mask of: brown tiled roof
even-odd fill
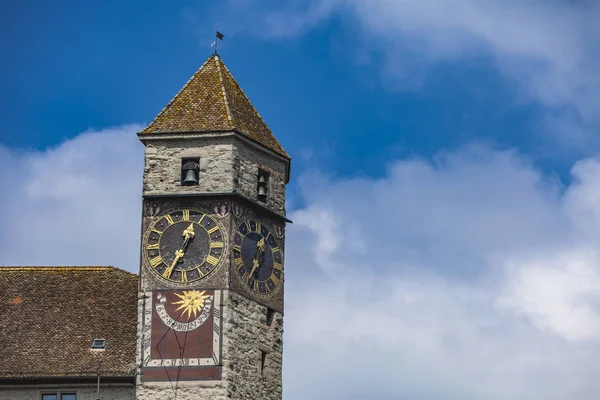
[[[260,116],[218,55],[213,55],[207,60],[175,96],[156,117],[147,128],[140,132],[141,137],[145,134],[235,131],[257,142],[283,156],[289,159],[289,156]]]
[[[92,340],[96,338],[106,339],[106,350],[102,352],[102,376],[133,376],[135,368],[137,320],[137,275],[112,267],[0,267],[0,378],[95,376],[97,372],[99,352],[90,350]]]

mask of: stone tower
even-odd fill
[[[136,399],[282,399],[283,300],[285,223],[285,185],[289,181],[290,158],[257,112],[218,55],[209,58],[148,126],[137,135],[145,146],[141,259],[140,264]]]

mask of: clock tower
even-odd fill
[[[283,304],[285,232],[285,185],[289,181],[290,158],[262,119],[220,58],[216,53],[209,58],[147,127],[137,134],[145,147],[141,254],[139,283],[136,399],[282,399]]]

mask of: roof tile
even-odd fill
[[[0,359],[0,378],[34,377],[96,376],[98,364],[98,353],[89,349],[94,338],[106,339],[107,349],[102,352],[103,376],[134,376],[137,322],[137,276],[113,267],[0,267]]]

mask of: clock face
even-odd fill
[[[208,275],[219,265],[225,253],[223,231],[220,225],[209,215],[199,210],[185,209],[168,213],[157,218],[150,226],[144,242],[144,251],[147,263],[151,270],[164,279],[184,284],[199,280]]]
[[[236,230],[234,237],[233,255],[236,269],[239,276],[248,288],[257,293],[264,294],[268,294],[274,291],[279,285],[283,278],[283,256],[278,243],[275,237],[265,225],[258,221],[252,220],[241,222]]]

